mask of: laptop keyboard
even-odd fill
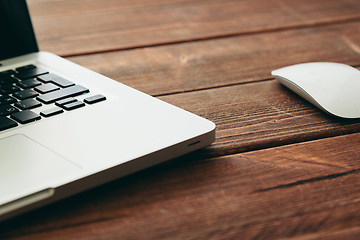
[[[87,97],[82,101],[75,98],[80,95],[90,93],[89,89],[49,72],[42,68],[31,64],[25,66],[19,67],[13,70],[8,70],[0,72],[0,131],[15,127],[21,124],[25,124],[45,118],[49,117],[69,111],[83,107],[88,104],[92,104],[106,100],[106,97],[100,94]],[[41,111],[39,115],[32,110],[45,105],[49,107]]]

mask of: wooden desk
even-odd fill
[[[360,0],[339,1],[335,0],[263,0],[247,1],[225,0],[142,0],[125,1],[107,0],[56,1],[28,0],[41,50],[52,52],[154,96],[214,121],[217,125],[217,139],[211,147],[121,179],[0,224],[0,239],[225,239],[360,239],[360,120],[342,120],[328,116],[281,86],[270,74],[271,70],[299,62],[322,61],[340,62],[360,68]]]

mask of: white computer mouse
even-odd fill
[[[280,81],[284,85],[307,100],[326,112],[342,118],[360,118],[360,71],[348,65],[339,63],[323,62],[313,62],[309,63],[298,64],[282,68],[272,71],[272,75]]]

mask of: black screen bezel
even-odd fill
[[[26,1],[27,0],[0,0],[0,8],[2,8],[2,11],[6,12],[5,20],[4,24],[10,24],[7,26],[11,26],[11,33],[3,32],[1,37],[4,38],[9,37],[3,40],[4,46],[0,46],[0,60],[11,58],[39,51],[35,35]],[[12,40],[14,39],[13,36],[8,36],[8,34],[14,34],[19,40],[14,44]],[[4,44],[9,42],[10,44]]]

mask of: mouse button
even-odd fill
[[[344,92],[349,86],[346,84],[354,80],[353,74],[360,74],[358,70],[344,64],[323,62],[316,62],[312,63],[308,63],[298,64],[286,67],[273,71],[272,74],[284,84],[284,79],[290,83],[296,85],[293,87],[298,87],[318,101],[323,101],[327,102],[334,98],[342,97],[342,91],[338,90],[345,88]]]
[[[323,78],[323,81],[329,81],[325,79],[338,79],[338,77],[345,76],[358,71],[358,70],[350,66],[343,64],[339,63],[323,62],[312,62],[310,63],[305,63],[297,64],[285,67],[272,71],[273,75],[281,76],[295,82],[311,81],[315,80],[320,82]]]
[[[302,64],[297,64],[272,71],[272,75],[280,81],[281,83],[286,84],[287,82],[296,86],[294,87],[299,87],[306,91],[312,87],[310,86],[317,85],[317,88],[319,88],[322,82],[317,80],[323,78],[319,76],[324,73],[322,72],[324,71],[317,71],[319,70],[312,67],[310,66],[312,65]]]

